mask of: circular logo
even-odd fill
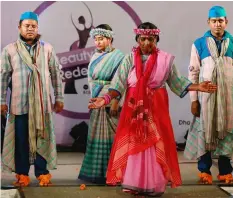
[[[127,21],[121,18],[128,16],[133,23],[137,26],[142,22],[134,10],[125,2],[110,2],[104,3],[103,11],[95,8],[97,7],[92,5],[99,2],[93,2],[90,8],[85,2],[62,2],[50,1],[41,3],[34,11],[40,16],[40,21],[44,21],[40,25],[40,30],[46,33],[44,38],[49,40],[52,45],[56,43],[55,49],[60,63],[62,66],[62,70],[61,75],[64,86],[65,102],[64,110],[59,114],[68,118],[79,119],[89,119],[89,113],[87,107],[90,96],[89,86],[87,84],[87,74],[88,72],[87,67],[95,49],[93,42],[89,42],[89,32],[94,26],[94,19],[98,23],[102,21],[113,21],[112,23],[118,24],[117,28],[114,27],[114,31],[122,32],[127,26]],[[119,21],[116,21],[115,17],[111,16],[110,10],[112,6],[111,4],[116,5],[122,9],[112,8],[118,12]],[[64,11],[62,15],[59,9]]]

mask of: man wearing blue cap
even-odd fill
[[[189,70],[189,79],[194,83],[199,83],[206,80],[216,83],[218,87],[217,92],[209,94],[210,93],[192,92],[190,93],[192,102],[191,111],[194,116],[193,122],[190,129],[186,145],[185,156],[189,159],[198,159],[198,168],[200,172],[199,176],[201,183],[208,184],[212,184],[212,177],[210,169],[212,165],[212,155],[218,156],[218,165],[219,171],[218,180],[228,183],[233,183],[231,157],[233,153],[233,38],[231,34],[225,30],[228,22],[226,12],[224,8],[220,6],[214,6],[209,10],[208,23],[210,30],[205,33],[203,37],[197,39],[192,46],[191,56]]]
[[[8,45],[2,50],[1,59],[1,114],[7,114],[7,122],[6,126],[2,158],[2,166],[3,170],[16,173],[17,181],[13,183],[17,186],[28,186],[30,182],[29,174],[30,164],[34,164],[35,168],[35,175],[39,181],[40,186],[46,186],[50,184],[51,176],[48,170],[56,168],[56,146],[52,116],[52,111],[59,112],[63,109],[63,98],[62,84],[59,67],[59,63],[53,47],[49,44],[39,40],[38,27],[38,15],[33,12],[26,12],[21,15],[19,25],[19,37],[17,41]],[[11,94],[9,108],[7,104],[6,98],[9,82],[11,82]],[[53,106],[50,95],[50,82],[52,82],[55,98],[55,103]]]

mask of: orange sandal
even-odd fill
[[[223,181],[227,184],[229,184],[233,183],[233,178],[232,174],[229,174],[225,175],[218,175],[217,177],[219,181]]]
[[[16,177],[17,181],[12,183],[14,184],[12,185],[19,187],[19,186],[24,187],[28,186],[30,182],[30,180],[29,176],[25,175],[20,174],[22,175],[16,174]]]
[[[52,184],[50,180],[51,180],[51,174],[47,174],[45,175],[41,175],[38,177],[37,178],[39,181],[39,185],[42,186],[48,186]]]
[[[205,173],[199,173],[199,175],[198,175],[200,179],[199,182],[199,183],[204,184],[212,184],[213,178],[212,180],[212,175]]]

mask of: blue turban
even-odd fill
[[[209,10],[209,14],[208,17],[211,18],[215,18],[226,17],[226,12],[224,8],[220,6],[214,6]]]
[[[38,22],[38,15],[36,13],[32,12],[28,11],[30,12],[26,12],[21,15],[20,20],[24,20],[29,19],[34,20]]]

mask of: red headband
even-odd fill
[[[134,33],[138,35],[159,35],[160,31],[159,29],[134,29]]]

